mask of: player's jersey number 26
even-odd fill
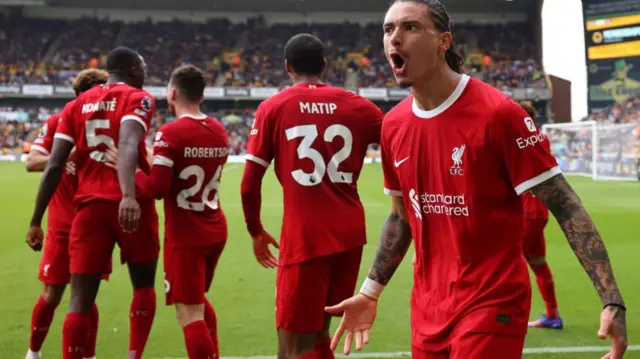
[[[177,196],[177,203],[180,208],[200,212],[204,211],[206,206],[216,211],[219,207],[219,195],[218,191],[220,183],[219,181],[223,167],[222,165],[218,166],[213,177],[203,189],[202,189],[205,179],[205,171],[201,166],[195,165],[190,165],[182,170],[179,175],[179,178],[183,180],[187,180],[192,177],[196,177],[196,183],[192,186],[179,192]],[[199,201],[190,201],[191,196],[197,198],[197,194],[202,190]],[[209,199],[212,191],[215,191],[213,198]]]
[[[311,173],[304,172],[301,168],[291,172],[292,176],[296,182],[304,186],[312,186],[319,185],[322,181],[323,177],[327,172],[331,182],[336,183],[352,183],[353,177],[353,173],[338,171],[338,165],[348,158],[352,150],[353,140],[351,131],[346,126],[339,124],[335,124],[328,127],[325,131],[323,136],[324,142],[333,142],[336,137],[342,137],[344,141],[344,146],[337,152],[332,157],[328,163],[326,163],[321,153],[312,147],[319,134],[316,125],[304,125],[292,127],[285,131],[288,141],[301,137],[303,138],[297,148],[297,154],[299,159],[309,158],[313,163],[314,167]]]

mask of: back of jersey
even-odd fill
[[[284,218],[280,256],[281,263],[296,262],[349,249],[364,244],[366,240],[364,211],[357,190],[357,183],[369,145],[379,142],[383,112],[369,101],[346,90],[325,85],[307,83],[293,86],[260,105],[248,149],[249,157],[264,165],[275,159],[275,171],[283,188],[284,198]],[[303,241],[292,245],[298,248],[288,253],[288,241]]]
[[[225,127],[219,122],[207,116],[184,116],[172,123],[163,126],[156,135],[154,146],[154,161],[169,161],[173,168],[173,177],[169,197],[164,199],[164,205],[166,216],[166,233],[167,245],[178,246],[204,246],[226,240],[227,229],[225,217],[219,202],[219,188],[222,171],[228,156],[229,141]]]
[[[75,143],[76,151],[76,169],[78,176],[78,188],[75,199],[77,205],[98,199],[116,201],[122,198],[116,171],[104,165],[106,161],[105,152],[110,147],[116,147],[118,143],[121,122],[131,120],[138,122],[143,126],[146,134],[155,106],[153,98],[145,91],[134,88],[125,84],[99,85],[86,92],[65,107],[56,137],[65,139]],[[148,173],[150,169],[146,159],[146,149],[142,138],[140,143],[138,165],[140,169]]]

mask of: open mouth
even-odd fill
[[[394,73],[398,74],[402,73],[405,69],[406,60],[400,55],[396,53],[393,53],[389,55],[389,56],[392,63],[393,71]]]

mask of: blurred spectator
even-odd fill
[[[188,62],[205,70],[209,85],[247,87],[284,87],[290,84],[284,66],[283,47],[292,34],[303,32],[314,34],[325,42],[327,62],[326,81],[332,85],[355,87],[375,87],[396,86],[384,53],[382,43],[383,33],[381,23],[371,23],[363,26],[353,23],[318,24],[312,23],[286,24],[267,24],[263,17],[248,19],[246,23],[233,24],[227,19],[212,19],[204,23],[195,23],[182,21],[154,22],[150,19],[132,23],[91,18],[72,20],[29,19],[14,15],[0,15],[0,84],[69,84],[77,72],[88,67],[104,67],[106,53],[115,46],[126,45],[137,50],[145,57],[148,67],[147,85],[164,85],[172,69]],[[455,27],[457,49],[467,61],[467,71],[480,73],[482,79],[499,88],[510,87],[546,87],[541,66],[533,60],[532,32],[526,23],[491,25],[476,25],[464,23]]]

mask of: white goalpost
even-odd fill
[[[565,174],[572,174],[590,177],[594,180],[638,180],[638,139],[634,132],[637,125],[633,123],[625,124],[604,124],[593,121],[543,125],[542,132],[548,136],[551,142],[552,153],[556,158],[560,167]]]

